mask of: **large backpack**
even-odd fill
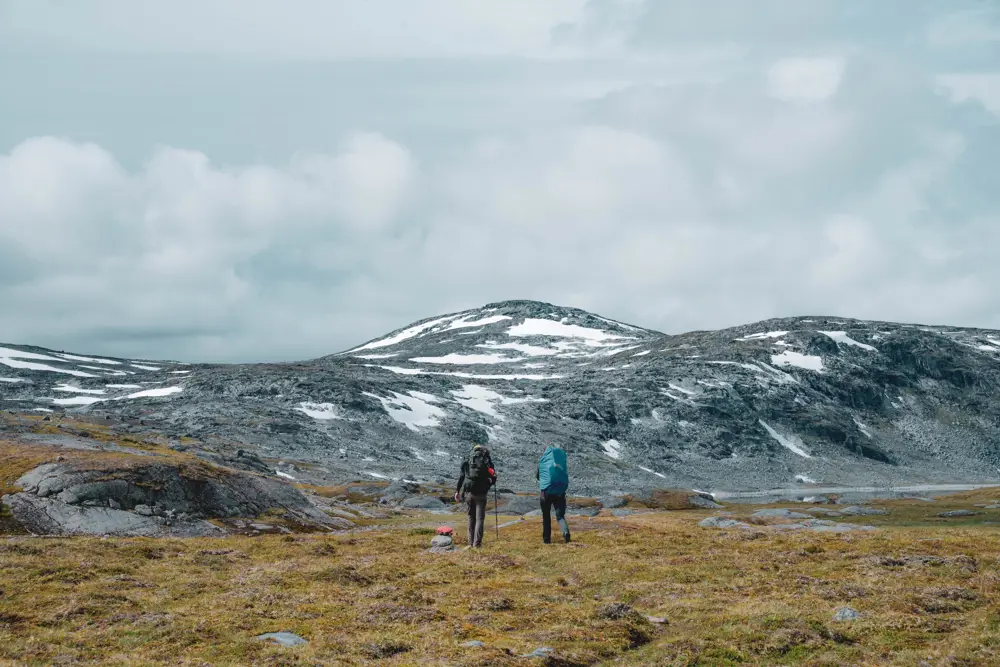
[[[485,493],[488,491],[492,483],[490,472],[492,465],[492,461],[489,451],[483,447],[479,447],[474,449],[468,461],[469,468],[464,487],[466,491],[477,495]]]
[[[564,495],[569,487],[566,452],[562,448],[548,447],[543,454],[539,462],[539,486],[541,491],[554,495]]]

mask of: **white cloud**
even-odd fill
[[[1000,281],[993,249],[1000,240],[1000,185],[994,71],[980,66],[993,44],[979,33],[941,40],[950,11],[935,3],[763,0],[750,8],[740,0],[465,3],[273,3],[124,3],[100,0],[86,6],[20,1],[2,5],[0,42],[36,48],[81,73],[80,85],[43,85],[43,70],[0,69],[0,88],[13,91],[0,113],[0,235],[0,339],[105,354],[224,360],[302,358],[343,350],[421,318],[508,298],[534,298],[588,308],[621,320],[675,332],[803,313],[1000,326],[992,285]],[[342,62],[282,64],[287,58]],[[93,54],[99,46],[128,57]]]
[[[842,58],[785,58],[774,63],[768,73],[768,88],[771,95],[778,99],[789,102],[800,102],[804,103],[824,101],[834,95],[840,83],[843,73],[844,63]]]

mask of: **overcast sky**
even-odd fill
[[[527,298],[574,306],[669,333],[734,325],[770,317],[815,314],[1000,328],[1000,3],[986,0],[207,0],[0,0],[0,341],[103,354],[217,361],[305,359],[342,350],[421,318],[505,299]]]

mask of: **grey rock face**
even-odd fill
[[[293,633],[287,632],[279,632],[275,633],[267,633],[257,636],[258,640],[266,641],[283,646],[290,647],[304,645],[308,643],[305,639]]]
[[[499,509],[500,513],[511,515],[524,515],[535,510],[540,510],[540,502],[538,496],[516,496],[509,498],[505,503],[502,498]]]
[[[664,488],[750,489],[783,488],[798,479],[820,479],[831,486],[996,481],[1000,448],[1000,332],[968,328],[925,327],[828,317],[782,318],[721,330],[668,335],[612,321],[580,310],[531,301],[510,301],[419,322],[349,351],[301,363],[237,365],[179,365],[173,362],[119,363],[132,374],[122,380],[113,366],[97,372],[38,348],[6,347],[53,356],[46,364],[87,374],[70,378],[80,390],[103,391],[91,405],[66,406],[52,403],[50,390],[66,376],[12,367],[3,374],[25,382],[0,382],[0,398],[10,410],[49,409],[109,416],[114,429],[139,435],[191,436],[195,454],[233,468],[265,473],[257,455],[311,463],[302,473],[330,485],[377,479],[454,480],[472,442],[488,443],[506,488],[534,490],[537,459],[546,444],[562,444],[568,452],[572,494],[596,495]],[[158,382],[159,393],[107,385]],[[396,489],[385,496],[394,504],[413,494]],[[222,442],[240,443],[241,457],[220,449]]]
[[[713,501],[697,495],[687,497],[688,503],[693,507],[705,509],[721,509],[723,506]]]
[[[748,524],[729,518],[723,517],[708,517],[697,524],[702,527],[711,528],[720,528],[724,529],[728,528],[748,526]]]
[[[971,510],[962,509],[958,510],[948,511],[937,514],[938,517],[946,518],[950,518],[969,517],[978,515],[979,513]]]
[[[603,496],[597,499],[598,503],[603,507],[607,509],[613,509],[623,507],[627,502],[625,498],[621,496]]]
[[[405,499],[402,503],[402,507],[413,509],[419,509],[435,511],[443,511],[447,509],[447,505],[438,498],[427,496],[417,496]]]
[[[860,613],[850,607],[842,607],[836,611],[832,619],[839,622],[845,622],[857,620],[861,617]]]
[[[147,465],[124,464],[120,469],[89,469],[80,464],[59,463],[42,465],[21,477],[17,482],[24,492],[12,495],[9,501],[13,518],[34,533],[67,535],[78,534],[154,536],[219,535],[223,532],[201,518],[220,518],[258,515],[272,509],[283,509],[287,516],[305,525],[327,528],[345,520],[331,517],[311,505],[305,497],[292,487],[268,478],[225,470],[182,473],[180,469],[170,464],[152,462]]]
[[[889,514],[888,510],[877,508],[861,506],[848,506],[839,510],[840,513],[846,516],[870,516],[885,515]]]

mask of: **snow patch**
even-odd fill
[[[647,350],[640,352],[633,355],[631,356],[635,357],[639,357],[648,355],[652,351],[648,350]]]
[[[348,354],[369,349],[374,349],[391,346],[414,337],[438,325],[456,319],[464,313],[459,314],[446,316],[407,328],[391,336],[384,339],[374,341],[348,351],[344,354]]]
[[[823,371],[823,362],[821,356],[807,355],[789,350],[787,350],[777,355],[771,355],[772,364],[779,366],[793,366],[808,370],[819,371]]]
[[[465,379],[496,380],[549,380],[560,379],[564,376],[558,375],[511,374],[494,375],[484,374],[475,374],[463,372],[444,372],[430,371],[422,369],[412,369],[390,366],[379,366],[379,368],[403,375],[432,375],[457,377]]]
[[[397,356],[398,353],[388,353],[384,354],[373,354],[355,355],[357,358],[369,360],[390,358]]]
[[[112,389],[141,389],[142,387],[141,385],[131,384],[108,384],[104,387]]]
[[[870,431],[867,426],[855,418],[854,422],[859,429],[865,436],[869,438],[869,439],[873,437]]]
[[[499,355],[468,355],[453,353],[439,357],[422,357],[409,359],[409,361],[417,363],[448,364],[458,364],[462,365],[479,364],[487,364],[510,363],[518,361],[521,359]]]
[[[57,353],[57,356],[63,359],[77,361],[81,361],[109,365],[121,365],[121,362],[99,358],[94,358],[69,354]]]
[[[182,392],[183,388],[178,386],[171,387],[164,387],[145,390],[122,397],[122,400],[152,397],[163,397]]]
[[[276,470],[276,474],[277,476],[291,480],[295,480],[297,479],[293,476],[282,471],[278,470]]]
[[[390,399],[367,392],[363,392],[364,395],[374,398],[380,401],[383,407],[393,420],[403,424],[412,431],[419,432],[419,426],[438,426],[440,419],[447,415],[443,410],[416,396],[400,394],[396,392],[390,392],[394,397]]]
[[[666,478],[666,476],[661,473],[655,471],[648,468],[642,466],[638,466],[640,470],[653,474],[661,478]]]
[[[613,334],[600,330],[544,319],[527,318],[522,323],[512,327],[507,331],[508,335],[516,337],[543,336],[581,339],[600,345],[612,340],[620,340],[627,337]]]
[[[736,339],[738,341],[746,341],[761,340],[771,338],[779,338],[788,334],[788,331],[772,331],[770,332],[764,332],[752,334]]]
[[[64,384],[60,384],[52,390],[67,393],[92,394],[104,394],[107,393],[103,390],[84,389]]]
[[[816,484],[817,482],[813,479],[803,474],[795,475],[794,480],[797,482],[807,484]]]
[[[549,356],[558,354],[560,350],[520,343],[498,343],[494,341],[486,341],[488,342],[475,346],[481,348],[503,350],[515,350],[529,357],[540,356]]]
[[[467,328],[487,325],[506,320],[512,319],[511,317],[504,315],[494,315],[478,320],[473,320],[471,321],[466,318],[452,322],[443,330],[447,331],[462,328]]]
[[[772,427],[762,420],[758,420],[760,424],[764,427],[774,440],[794,453],[805,458],[811,458],[813,457],[800,446],[790,438],[783,436],[773,429]]]
[[[172,371],[169,373],[174,374],[187,374],[193,372],[189,370],[182,370],[180,371]]]
[[[149,371],[159,371],[162,369],[159,367],[155,367],[146,365],[142,365],[137,363],[131,363],[130,365],[134,367]]]
[[[613,459],[619,459],[621,454],[620,450],[622,445],[616,439],[610,439],[601,444],[606,455]]]
[[[301,412],[314,419],[319,420],[338,420],[343,418],[338,412],[335,404],[327,403],[301,402],[298,407],[294,408],[297,411]]]
[[[9,383],[20,383],[25,382],[25,380],[18,378],[4,378],[0,377],[0,382]]]
[[[507,397],[488,388],[477,385],[465,385],[459,390],[452,390],[455,401],[469,408],[503,421],[504,417],[496,411],[496,406],[535,402],[540,404],[548,401],[545,399],[528,397],[524,398]]]
[[[78,406],[90,405],[104,400],[105,399],[89,396],[75,396],[70,398],[60,399],[53,399],[52,403],[56,405],[71,406]]]
[[[64,360],[51,356],[0,347],[0,364],[19,369],[61,373],[79,377],[98,377],[92,374],[73,369],[53,367],[45,364],[35,363],[37,361],[47,361],[64,362]],[[27,359],[33,361],[23,361]]]
[[[858,347],[870,351],[878,351],[875,347],[867,344],[861,343],[849,337],[845,331],[820,331],[818,332],[829,337],[839,344],[841,344]]]

